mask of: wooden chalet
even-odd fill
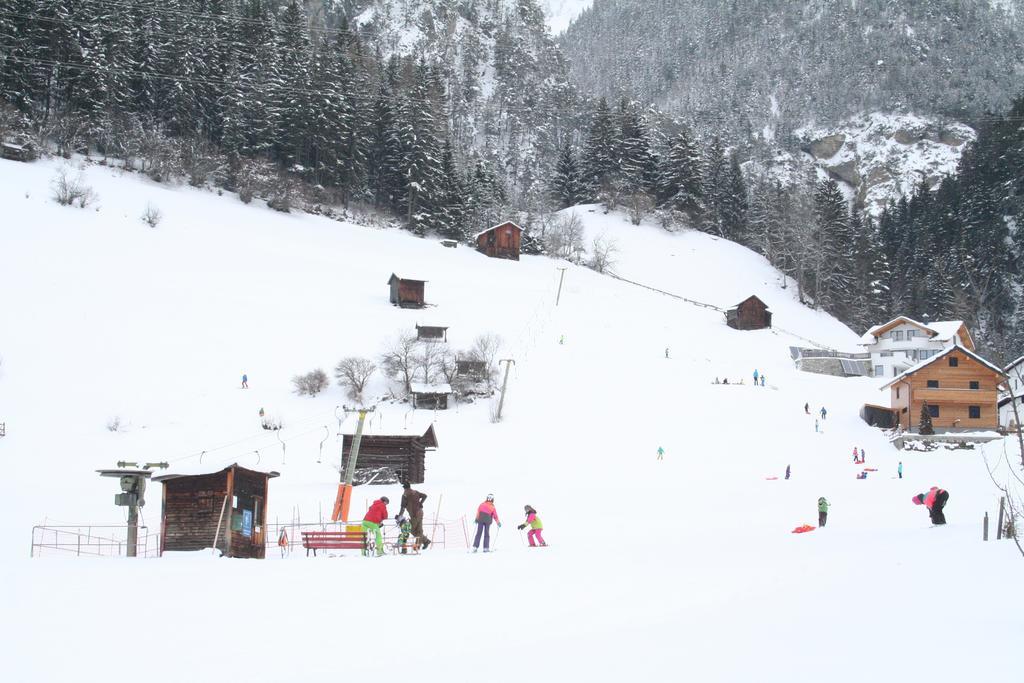
[[[446,410],[448,407],[448,398],[452,391],[451,386],[446,383],[435,383],[431,384],[412,382],[410,387],[414,408],[423,409]]]
[[[490,228],[475,235],[474,238],[477,244],[477,250],[490,258],[504,258],[518,261],[520,256],[522,228],[513,222],[506,222]]]
[[[425,479],[425,455],[427,451],[436,449],[439,444],[432,424],[421,436],[362,434],[356,470],[358,480],[360,472],[374,471],[386,468],[393,470],[399,481],[407,481],[412,484],[424,483]],[[347,434],[343,436],[343,470],[351,451],[353,435]]]
[[[436,342],[447,342],[447,326],[438,326],[422,325],[416,324],[417,340]]]
[[[479,381],[487,379],[487,363],[484,361],[456,359],[456,375],[461,378],[475,380]]]
[[[390,303],[405,308],[421,308],[425,306],[425,285],[426,281],[400,277],[393,273],[388,280],[390,291]]]
[[[757,297],[752,295],[732,308],[728,309],[726,313],[727,325],[738,330],[754,330],[771,328],[772,320],[772,314],[765,303]]]
[[[1007,377],[1003,370],[971,351],[957,344],[902,373],[880,388],[891,392],[891,407],[896,415],[897,424],[904,430],[914,432],[918,430],[922,408],[927,403],[935,432],[994,430],[999,424],[997,403],[1000,389],[1005,386]]]
[[[202,474],[166,474],[152,478],[163,484],[160,551],[193,551],[213,547],[216,539],[216,547],[227,557],[264,559],[268,483],[270,478],[279,476],[278,472],[265,472],[248,469],[236,463],[219,471]]]

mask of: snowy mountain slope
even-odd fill
[[[591,6],[593,0],[542,0],[542,5],[547,23],[552,33],[556,35],[565,31],[574,19]]]
[[[284,215],[189,189],[163,186],[93,166],[85,175],[100,195],[99,210],[60,208],[47,197],[56,162],[0,163],[0,198],[15,220],[3,225],[0,414],[9,432],[0,442],[5,464],[3,610],[19,626],[0,647],[17,680],[98,680],[110,671],[101,657],[125,616],[110,609],[112,592],[130,585],[142,592],[132,626],[142,642],[159,644],[142,667],[147,680],[212,680],[224,672],[224,649],[254,653],[232,662],[232,670],[252,682],[338,674],[338,666],[310,652],[359,652],[343,664],[348,674],[396,681],[410,672],[385,660],[407,661],[424,681],[558,679],[614,681],[674,673],[699,680],[860,680],[881,671],[893,679],[914,674],[925,660],[956,678],[1015,679],[1008,659],[1014,628],[998,628],[1022,603],[1002,586],[1018,573],[1011,546],[979,543],[978,521],[995,497],[977,453],[898,454],[855,416],[859,403],[880,400],[874,382],[798,374],[791,366],[786,333],[730,331],[721,314],[572,266],[558,307],[553,306],[559,263],[534,256],[507,263],[398,232],[367,229],[303,215]],[[386,337],[428,319],[450,325],[451,346],[465,347],[478,332],[499,332],[508,342],[502,355],[516,359],[503,423],[491,424],[486,401],[435,414],[381,402],[373,429],[418,431],[433,419],[441,447],[427,459],[427,515],[456,520],[493,492],[503,521],[494,556],[468,556],[458,546],[459,526],[451,526],[451,544],[414,558],[230,561],[198,556],[127,562],[25,558],[29,526],[44,521],[117,523],[122,511],[111,505],[112,485],[92,472],[121,460],[171,460],[176,471],[226,463],[271,465],[270,517],[311,519],[330,506],[337,480],[334,406],[349,402],[335,386],[312,400],[290,394],[290,376],[353,354],[376,355]],[[840,348],[854,345],[857,335],[831,319],[797,305],[764,260],[743,248],[694,233],[675,235],[579,207],[586,231],[618,240],[620,276],[716,305],[729,305],[754,292],[772,304],[777,326]],[[386,277],[408,270],[427,278],[427,311],[401,311],[387,304]],[[259,608],[231,608],[245,623],[211,639],[194,621],[229,595],[259,596]],[[933,530],[909,497],[934,483],[950,488],[949,527]],[[527,550],[514,527],[526,502],[540,510],[550,549]],[[797,524],[815,522],[815,500],[823,494],[834,504],[827,529],[801,536],[788,533]],[[285,419],[286,450],[257,424],[260,406]],[[877,473],[858,481],[848,452],[862,445]],[[823,433],[816,434],[803,402],[830,409]],[[359,488],[356,500],[398,496],[397,486]],[[148,201],[166,216],[155,230],[137,219]],[[144,512],[151,528],[158,513],[159,485]],[[769,387],[749,386],[753,367],[767,374]],[[714,377],[746,378],[745,386],[713,385]],[[383,396],[389,390],[378,375],[368,393]],[[117,433],[105,429],[114,414],[128,426]],[[941,629],[930,620],[937,604],[944,610]],[[793,480],[770,480],[790,464]],[[901,456],[907,478],[892,478]],[[237,387],[242,372],[249,373],[250,390]],[[46,656],[60,642],[62,657]]]

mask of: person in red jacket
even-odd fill
[[[362,522],[362,528],[368,533],[373,532],[375,536],[376,549],[376,553],[378,557],[384,554],[381,526],[383,522],[388,516],[386,505],[391,501],[386,497],[382,497],[372,503]]]
[[[919,505],[924,505],[928,508],[932,524],[939,525],[946,523],[943,509],[949,497],[948,492],[937,487],[931,487],[927,494],[919,494],[913,497],[914,504]]]

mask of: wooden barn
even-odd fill
[[[458,377],[467,379],[478,380],[483,380],[487,379],[487,363],[483,361],[456,359],[456,373]]]
[[[253,558],[264,559],[268,481],[279,473],[249,470],[236,463],[219,471],[202,474],[166,474],[152,479],[163,484],[160,551],[193,551],[213,547],[216,539],[216,546],[226,557]]]
[[[727,325],[737,330],[754,330],[771,328],[772,314],[765,303],[756,296],[751,296],[726,311]]]
[[[421,409],[446,410],[448,407],[448,398],[452,391],[451,386],[446,383],[434,383],[430,384],[414,382],[410,385],[414,408]]]
[[[958,345],[954,345],[937,355],[915,365],[893,379],[880,389],[890,391],[892,409],[902,430],[918,432],[922,408],[927,404],[934,430],[938,432],[993,430],[999,426],[998,408],[997,404],[1000,389],[1006,386],[1007,377],[1003,371],[972,351]]]
[[[892,408],[873,404],[864,404],[860,412],[860,416],[868,425],[882,429],[890,429],[895,428],[898,423],[897,414]]]
[[[444,326],[422,325],[416,324],[417,339],[422,341],[439,342],[447,343],[447,331],[448,327]]]
[[[479,233],[474,237],[477,243],[477,250],[490,258],[502,258],[514,260],[519,260],[520,254],[522,228],[513,222],[506,222]]]
[[[425,306],[425,285],[426,281],[400,277],[393,273],[388,281],[390,289],[390,303],[405,308],[421,308]]]
[[[439,444],[432,424],[421,436],[362,434],[356,471],[358,480],[361,472],[376,471],[386,467],[393,470],[400,481],[407,481],[413,484],[423,483],[425,479],[425,455],[427,451],[436,449]],[[343,436],[343,470],[351,451],[353,435],[347,434]]]

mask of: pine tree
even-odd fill
[[[658,205],[663,208],[670,208],[684,213],[693,221],[698,221],[704,210],[704,195],[702,163],[699,151],[688,131],[684,129],[678,133],[662,163],[658,184]]]
[[[601,188],[608,184],[619,169],[616,142],[617,137],[614,121],[606,100],[601,98],[594,113],[588,132],[584,150],[582,167],[584,178],[590,188],[591,196],[595,196]]]
[[[928,403],[923,402],[919,420],[919,433],[922,435],[934,435],[934,429]]]
[[[721,228],[723,236],[732,241],[749,246],[748,203],[746,186],[737,156],[734,152],[729,155],[728,163],[724,180],[726,191],[720,199],[721,203],[719,207]]]
[[[584,180],[571,145],[565,144],[555,169],[555,173],[551,185],[551,193],[560,208],[565,208],[577,205],[585,201],[587,196]]]

